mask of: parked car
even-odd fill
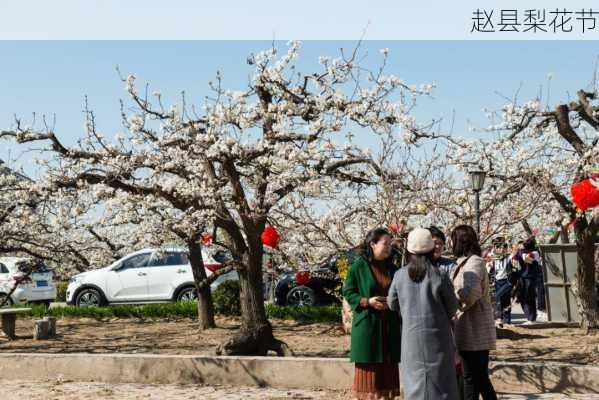
[[[17,280],[21,281],[10,297],[7,303],[10,305],[14,304],[33,303],[42,303],[49,305],[56,297],[56,288],[53,280],[54,274],[45,264],[41,263],[36,266],[35,271],[28,276],[19,268],[19,263],[29,261],[29,258],[17,257],[0,257],[0,301],[3,301],[14,285]]]
[[[275,304],[282,305],[307,306],[332,304],[338,302],[338,298],[334,294],[335,289],[341,284],[341,280],[339,276],[336,263],[338,257],[332,257],[323,263],[313,268],[296,271],[287,271],[281,274],[279,279],[275,287]]]
[[[190,263],[186,249],[146,249],[135,252],[124,257],[106,267],[77,274],[71,278],[66,292],[67,304],[81,306],[102,306],[110,304],[139,303],[153,303],[175,301],[188,301],[197,300],[197,295]],[[209,254],[203,251],[203,259],[208,277],[222,265]],[[229,279],[239,279],[235,270],[218,277],[211,285],[211,289],[215,289],[222,282]]]

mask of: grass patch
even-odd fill
[[[341,322],[341,307],[337,305],[327,306],[279,306],[272,304],[265,304],[268,319],[274,318],[279,319],[292,320],[306,323],[329,322]]]
[[[90,318],[100,320],[114,318],[155,319],[197,318],[197,304],[192,302],[180,302],[174,303],[135,305],[116,305],[105,307],[83,307],[67,306],[47,309],[44,305],[36,304],[21,306],[33,309],[29,314],[33,317],[40,318],[44,316],[51,316],[59,318]],[[271,304],[265,304],[268,319],[279,319],[292,320],[304,323],[331,322],[341,322],[341,306],[299,306],[295,307],[289,306],[279,306]]]

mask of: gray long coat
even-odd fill
[[[450,329],[450,319],[456,312],[458,305],[449,277],[440,273],[438,269],[429,264],[423,282],[413,282],[409,276],[407,267],[402,268],[395,273],[388,295],[388,304],[391,309],[398,312],[403,321],[401,340],[402,345],[401,362],[401,373],[405,400],[423,399],[430,400],[458,400],[457,381],[454,359],[455,349]]]

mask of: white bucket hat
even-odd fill
[[[409,233],[407,241],[407,249],[409,253],[416,254],[426,254],[432,251],[434,247],[434,242],[431,234],[428,229],[419,228],[415,228]]]

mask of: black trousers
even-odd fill
[[[542,276],[538,278],[537,283],[537,310],[540,311],[545,311],[546,307],[545,302],[545,295],[544,280]]]
[[[484,351],[461,351],[460,354],[463,360],[464,372],[464,400],[479,400],[479,395],[482,395],[482,400],[497,400],[497,396],[490,380],[488,367],[489,361],[489,350]]]
[[[537,316],[537,301],[536,297],[537,287],[537,279],[530,279],[524,278],[520,280],[520,301],[523,310],[528,321],[536,322]]]
[[[510,324],[511,322],[511,294],[512,286],[507,279],[503,279],[495,281],[496,291],[496,309],[495,313],[497,318],[501,319],[503,323]]]

